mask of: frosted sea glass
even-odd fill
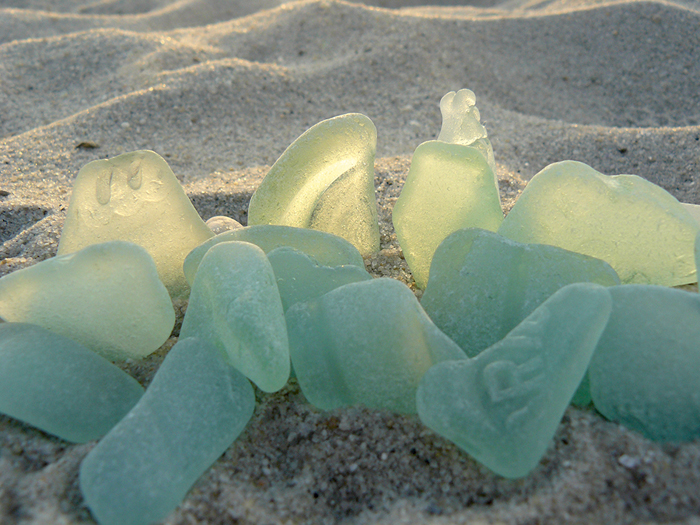
[[[574,282],[592,282],[607,286],[617,285],[620,281],[612,268],[603,261],[551,246],[532,244],[520,244],[488,231],[476,229],[465,229],[454,233],[441,244],[434,257],[430,280],[421,301],[423,308],[437,326],[450,337],[471,357],[500,340],[560,288]]]
[[[392,217],[398,240],[406,260],[413,274],[417,287],[424,289],[428,281],[431,261],[435,250],[448,235],[462,228],[473,227],[496,231],[503,220],[498,189],[493,173],[482,154],[475,148],[436,141],[422,143],[415,151],[409,172],[399,198],[394,207]]]
[[[369,280],[373,278],[365,269],[352,265],[330,267],[320,265],[314,260],[302,252],[290,247],[280,247],[268,253],[268,259],[274,271],[283,307],[285,311],[292,305],[298,302],[303,302],[315,299],[336,288],[349,283]]]
[[[194,248],[212,236],[212,232],[201,219],[167,163],[156,153],[149,151],[137,151],[106,160],[93,161],[82,168],[75,179],[71,198],[58,249],[59,255],[75,252],[89,245],[114,240],[129,241],[144,247],[153,258],[162,281],[173,296],[186,295],[189,288],[183,274],[182,266],[185,256]]]
[[[681,204],[687,212],[688,211],[691,216],[700,224],[700,205],[684,203],[681,203]]]
[[[589,368],[591,394],[596,409],[608,419],[619,422],[651,439],[661,441],[689,441],[700,437],[700,392],[698,385],[700,374],[700,294],[658,286],[640,285],[629,285],[609,288],[614,303],[610,320],[601,338]]]
[[[422,376],[433,364],[445,360],[465,359],[465,355],[454,343],[434,326],[420,306],[410,289],[400,282],[389,278],[380,278],[339,287],[316,300],[291,306],[287,312],[290,351],[295,372],[304,396],[316,407],[327,410],[347,405],[362,404],[371,408],[382,408],[404,413],[415,413],[415,390]]]
[[[376,146],[376,128],[370,119],[360,114],[346,114],[323,121],[313,126],[292,143],[272,167],[252,197],[248,212],[248,225],[273,224],[315,229],[335,234],[351,242],[363,254],[375,253],[379,248],[379,236],[374,181],[374,162]]]
[[[81,345],[60,335],[52,333],[35,325],[20,323],[0,323],[0,412],[25,422],[46,432],[72,442],[85,442],[102,437],[129,412],[143,394],[143,388],[130,376],[103,358]]]
[[[200,341],[191,338],[180,340],[169,352],[141,400],[122,421],[109,432],[83,460],[80,470],[80,486],[85,502],[100,525],[146,525],[163,520],[181,502],[192,485],[225,451],[244,429],[254,410],[255,399],[252,387],[246,378],[227,364],[216,349]]]
[[[213,234],[217,235],[229,231],[239,229],[243,227],[239,222],[229,217],[225,216],[214,216],[207,220],[205,224],[209,227]]]
[[[693,252],[693,243],[700,226],[676,199],[663,189],[637,176],[631,175],[606,176],[579,162],[565,161],[550,165],[536,175],[529,183],[499,229],[499,233],[519,242],[550,244],[605,260],[616,270],[623,284],[635,283],[673,286],[697,282]]]
[[[565,410],[582,379],[610,313],[611,299],[606,288],[591,283],[577,283],[563,288],[548,299],[502,340],[472,359],[437,364],[426,373],[417,391],[417,406],[420,420],[433,430],[456,444],[495,473],[508,478],[518,478],[526,475],[536,466],[548,447]]]
[[[32,323],[75,340],[110,360],[139,359],[158,349],[169,337],[175,322],[175,316],[171,300],[166,289],[159,279],[153,260],[143,248],[129,242],[114,241],[88,246],[78,252],[45,260],[33,266],[13,272],[0,279],[0,316],[7,321]]]
[[[347,241],[335,235],[319,231],[285,226],[272,225],[248,226],[247,227],[223,233],[212,238],[193,250],[186,258],[184,264],[184,271],[190,286],[193,282],[198,267],[203,256],[211,247],[221,242],[242,241],[257,245],[266,253],[280,247],[288,246],[296,249],[308,255],[322,265],[329,266],[354,265],[364,269],[363,258],[355,247]]]
[[[274,273],[263,251],[253,244],[241,242],[228,242],[215,245],[204,256],[197,272],[190,296],[188,308],[180,332],[180,337],[195,337],[217,348],[225,354],[232,365],[246,376],[265,392],[275,392],[285,385],[290,375],[290,361],[284,312]]]

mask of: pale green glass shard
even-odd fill
[[[700,273],[700,233],[696,236],[695,247],[695,256],[696,268]]]
[[[698,223],[700,224],[700,205],[691,204],[685,203],[681,203],[681,204]]]
[[[637,176],[631,175],[606,176],[579,162],[565,161],[549,165],[531,180],[497,232],[518,242],[550,244],[605,260],[617,271],[623,284],[635,283],[674,286],[696,282],[693,244],[700,226],[676,199],[663,189]]]
[[[130,376],[98,355],[74,341],[31,324],[17,323],[0,323],[0,412],[25,422],[46,432],[72,442],[85,442],[102,437],[129,412],[143,394],[143,388]]]
[[[169,338],[175,322],[175,315],[170,297],[166,289],[159,279],[153,260],[143,248],[129,242],[114,241],[91,245],[75,253],[48,259],[30,267],[13,272],[0,279],[0,317],[9,322],[24,322],[38,325],[55,333],[71,338],[110,360],[139,359],[158,349]]]
[[[239,370],[265,392],[275,392],[285,385],[290,375],[290,360],[284,312],[273,269],[263,251],[253,244],[242,242],[228,242],[215,245],[207,251],[199,266],[192,289],[187,310],[180,333],[180,337],[195,337],[217,348],[225,354],[232,366]]]
[[[205,224],[209,227],[213,234],[218,235],[225,232],[239,229],[243,227],[239,222],[229,217],[225,216],[214,216],[207,220]]]
[[[374,162],[376,146],[376,128],[370,119],[360,114],[346,114],[323,121],[313,126],[292,143],[272,167],[251,199],[248,212],[248,225],[273,224],[315,229],[335,234],[351,242],[363,255],[379,251],[379,238],[374,181]]]
[[[72,253],[90,245],[115,240],[130,241],[145,248],[155,261],[160,277],[172,296],[185,296],[189,289],[182,270],[183,259],[190,251],[214,235],[201,219],[167,163],[156,153],[149,151],[137,151],[106,160],[93,161],[82,168],[74,182],[72,194],[58,249],[58,255]]]
[[[446,237],[459,229],[471,227],[496,231],[504,219],[500,203],[498,189],[491,170],[482,155],[475,148],[436,141],[422,143],[415,151],[407,178],[399,198],[394,207],[392,219],[400,246],[414,277],[417,287],[425,289],[429,276],[430,266],[435,250]]]
[[[330,267],[320,265],[314,260],[302,252],[290,247],[280,247],[268,253],[268,259],[274,271],[285,312],[293,304],[313,300],[336,288],[349,283],[369,280],[373,278],[365,269],[352,265]]]
[[[286,246],[294,248],[310,256],[320,264],[326,266],[332,266],[353,265],[364,269],[363,259],[358,250],[349,242],[335,235],[313,230],[284,226],[272,225],[248,226],[247,227],[223,233],[207,241],[192,251],[186,258],[184,264],[184,272],[189,283],[193,283],[197,269],[205,253],[213,246],[223,242],[240,241],[258,245],[266,254],[277,248]]]
[[[254,411],[255,399],[252,387],[246,378],[227,364],[216,349],[197,339],[181,339],[170,351],[141,400],[121,422],[111,430],[83,460],[80,470],[80,487],[87,506],[100,525],[148,525],[162,520],[179,505],[192,485],[226,450],[244,429]]]
[[[614,303],[610,319],[589,367],[591,393],[596,409],[608,419],[619,422],[651,439],[661,441],[689,441],[700,437],[700,390],[697,385],[700,374],[700,298],[699,294],[659,286],[630,285],[609,288]]]
[[[523,477],[535,468],[548,447],[566,408],[583,377],[600,336],[605,327],[611,308],[611,298],[606,288],[591,283],[577,283],[563,288],[548,299],[502,340],[472,359],[437,364],[426,373],[417,391],[417,406],[420,420],[434,431],[450,440],[494,472],[509,479]]]
[[[344,285],[313,301],[292,305],[287,312],[287,323],[292,361],[298,381],[307,400],[318,408],[329,410],[347,405],[362,404],[371,408],[382,408],[404,413],[415,413],[415,390],[422,376],[433,364],[445,360],[465,359],[465,355],[453,342],[433,325],[408,287],[388,277]]]
[[[476,229],[465,229],[454,233],[441,244],[434,256],[429,282],[421,301],[423,308],[437,326],[450,337],[472,358],[504,337],[549,297],[562,287],[575,282],[591,282],[607,286],[618,285],[620,281],[613,269],[604,261],[551,246],[534,244],[530,245],[520,244],[488,231]]]

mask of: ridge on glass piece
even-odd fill
[[[137,151],[120,155],[111,159],[90,162],[80,170],[73,184],[73,190],[58,248],[58,255],[72,253],[92,244],[116,240],[129,241],[145,248],[154,260],[161,279],[172,297],[185,296],[189,289],[181,267],[185,257],[190,251],[213,235],[192,205],[181,185],[164,159],[152,151]]]
[[[550,165],[532,178],[497,232],[518,242],[549,244],[605,260],[616,270],[623,284],[657,284],[667,286],[675,286],[697,282],[693,250],[694,240],[700,229],[700,225],[674,197],[658,186],[635,175],[607,176],[580,162],[565,161]]]
[[[272,167],[252,197],[248,212],[248,225],[272,224],[308,228],[332,233],[350,241],[364,256],[379,251],[379,234],[374,182],[374,164],[376,145],[376,128],[370,119],[363,115],[354,113],[339,116],[321,122],[313,126],[292,143]]]

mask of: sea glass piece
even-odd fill
[[[640,285],[610,287],[613,304],[610,320],[601,338],[589,368],[591,394],[596,409],[608,419],[618,422],[641,433],[651,439],[659,441],[689,441],[700,437],[700,391],[697,386],[700,375],[700,296],[695,293],[658,286]]]
[[[85,502],[100,525],[146,525],[161,521],[181,502],[192,485],[226,450],[244,429],[254,411],[255,397],[251,384],[243,375],[228,365],[216,349],[200,341],[191,338],[180,340],[169,352],[141,400],[122,421],[109,432],[83,460],[80,470],[80,486]]]
[[[153,260],[143,248],[129,242],[114,241],[87,246],[78,252],[45,260],[33,266],[13,272],[0,279],[0,317],[9,322],[23,322],[35,324],[53,332],[71,338],[110,360],[139,359],[158,349],[169,338],[175,322],[175,315],[171,300],[166,289],[159,279]]]
[[[426,373],[417,391],[417,406],[420,420],[434,431],[453,442],[495,473],[508,478],[521,478],[535,468],[549,445],[565,410],[582,379],[610,313],[612,298],[605,287],[589,283],[578,283],[567,286],[555,293],[502,340],[472,359],[439,363]]]
[[[612,268],[604,261],[551,246],[532,244],[520,244],[488,231],[476,229],[463,229],[449,236],[439,247],[434,257],[430,280],[421,301],[423,308],[437,326],[450,337],[472,358],[504,337],[558,289],[575,282],[592,282],[607,286],[617,285],[620,281]]]
[[[700,271],[700,233],[696,236],[695,247],[695,257],[696,267],[699,273]]]
[[[607,176],[580,162],[564,161],[547,166],[530,181],[499,229],[499,233],[519,242],[549,244],[605,260],[616,270],[623,284],[635,283],[674,286],[696,282],[693,244],[700,226],[674,197],[658,186],[635,175]]]
[[[681,203],[681,204],[690,215],[700,224],[700,205],[684,203]]]
[[[424,289],[428,281],[431,261],[435,250],[446,237],[459,229],[471,227],[496,231],[504,219],[500,203],[498,187],[494,182],[493,173],[482,154],[473,147],[431,141],[419,145],[413,156],[412,163],[400,196],[393,209],[393,222],[399,243],[419,289]]]
[[[190,251],[213,235],[196,211],[167,163],[156,153],[149,151],[137,151],[124,154],[111,159],[93,161],[82,168],[75,179],[71,198],[58,249],[58,255],[73,253],[89,245],[115,240],[129,241],[144,247],[154,260],[160,277],[172,296],[185,296],[189,289],[181,267],[185,257]]]
[[[379,236],[374,181],[374,162],[376,146],[376,128],[370,119],[363,115],[354,113],[339,116],[323,121],[313,126],[292,143],[272,167],[251,199],[248,212],[248,225],[273,224],[315,229],[335,234],[349,241],[364,255],[379,251]]]
[[[0,412],[68,441],[81,443],[102,437],[129,412],[143,394],[143,389],[136,380],[108,361],[78,343],[34,325],[22,323],[0,323]]]
[[[365,269],[352,265],[330,267],[320,265],[314,260],[302,252],[290,247],[280,247],[268,253],[268,259],[274,272],[285,312],[292,304],[313,300],[336,288],[349,283],[369,280],[373,278]]]
[[[214,235],[218,235],[225,232],[239,229],[243,227],[239,222],[232,218],[225,216],[214,216],[207,220],[205,224],[207,225]]]
[[[433,364],[445,360],[465,359],[465,355],[453,342],[433,325],[408,287],[398,281],[386,277],[339,287],[316,300],[291,306],[287,312],[287,321],[292,362],[302,391],[309,402],[318,408],[329,410],[348,405],[362,404],[370,408],[382,408],[404,413],[415,413],[415,390],[422,376]]]
[[[225,354],[232,365],[246,376],[265,392],[275,392],[285,386],[290,374],[290,360],[284,312],[274,273],[264,252],[253,244],[242,242],[227,242],[218,244],[209,249],[202,260],[193,285],[187,310],[180,333],[180,337],[195,337],[217,348]]]
[[[357,249],[349,242],[335,235],[319,231],[285,226],[272,225],[248,226],[247,227],[223,233],[212,238],[193,250],[186,258],[184,264],[184,271],[190,286],[194,281],[196,271],[205,253],[213,246],[221,242],[241,241],[255,244],[267,253],[277,248],[286,246],[294,248],[310,256],[320,264],[326,266],[352,265],[364,268],[363,258]]]

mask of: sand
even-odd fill
[[[682,201],[700,205],[700,31],[700,4],[696,1],[476,0],[468,6],[461,2],[375,1],[367,5],[335,1],[225,0],[0,0],[0,276],[55,255],[73,177],[86,162],[138,149],[151,149],[165,156],[203,217],[226,214],[245,224],[248,199],[274,161],[295,138],[317,121],[347,112],[363,112],[376,123],[379,139],[375,166],[383,251],[366,262],[372,274],[412,281],[391,226],[391,213],[417,144],[436,137],[440,127],[439,98],[449,90],[472,88],[494,147],[504,205],[507,211],[530,177],[551,162],[574,158],[608,174],[635,173],[665,188]],[[700,443],[661,446],[602,418],[594,410],[568,409],[545,457],[531,475],[515,482],[498,478],[413,418],[359,408],[321,412],[309,406],[293,380],[284,391],[273,395],[258,393],[257,411],[245,432],[197,483],[166,524],[246,524],[667,523],[700,523]],[[64,524],[93,523],[77,485],[78,464],[94,444],[70,445],[6,417],[0,417],[0,524]],[[145,362],[123,364],[146,386],[178,333]]]

